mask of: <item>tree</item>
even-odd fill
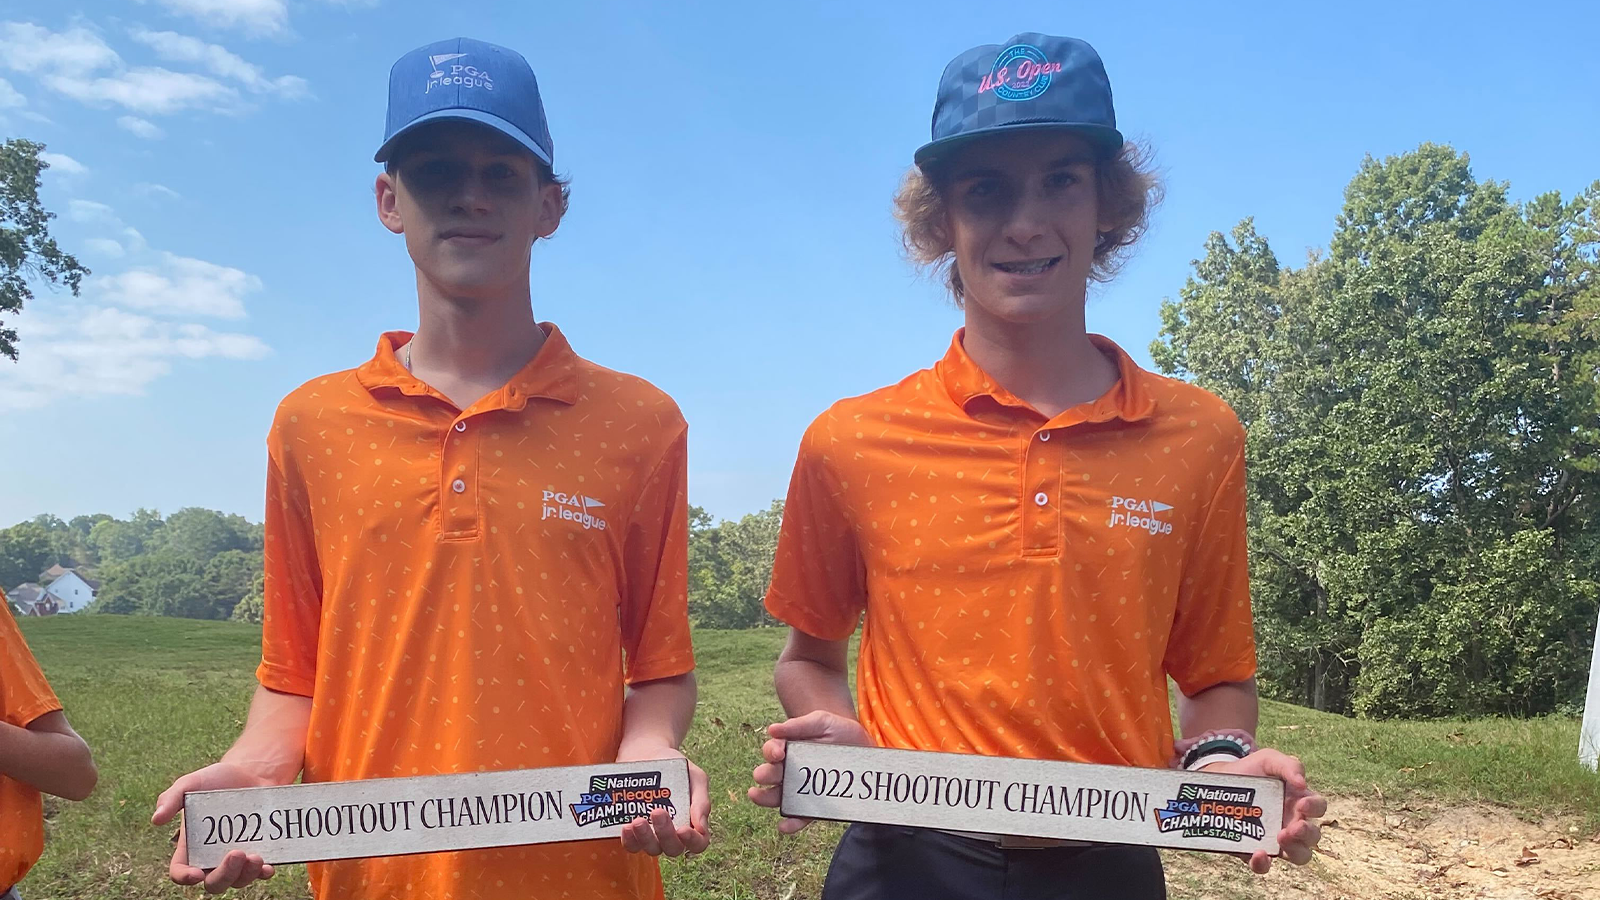
[[[204,574],[214,602],[213,618],[228,618],[240,601],[250,594],[263,573],[263,559],[261,551],[228,550],[217,555],[206,564]]]
[[[174,616],[192,618],[217,618],[217,603],[202,564],[191,557],[166,552],[138,557],[106,566],[101,571],[102,585],[90,612]]]
[[[88,545],[97,555],[101,562],[112,562],[125,560],[161,549],[165,543],[165,522],[158,512],[141,508],[127,521],[108,518],[97,522],[90,527]]]
[[[114,518],[106,513],[76,516],[68,523],[69,527],[87,539],[92,531],[93,526],[102,521],[110,521]]]
[[[691,508],[690,516],[691,532],[689,554],[689,608],[692,619],[698,626],[717,628],[747,628],[776,624],[762,604],[770,580],[783,508],[783,501],[775,501],[768,509],[713,526],[710,515],[698,507]]]
[[[40,157],[45,145],[21,139],[12,139],[0,144],[0,314],[17,314],[33,295],[29,287],[29,279],[41,278],[53,285],[65,284],[75,296],[79,293],[82,279],[90,273],[75,257],[61,250],[49,233],[48,224],[53,217],[39,202],[40,175],[48,165]],[[0,354],[13,360],[18,359],[17,332],[0,319]]]
[[[164,533],[166,550],[191,557],[203,563],[226,551],[261,549],[261,541],[255,536],[257,528],[239,515],[225,515],[216,511],[193,507],[181,509],[167,518]]]
[[[30,520],[0,531],[0,587],[8,590],[24,583],[36,581],[42,571],[48,568],[54,560],[50,531],[36,522]]]
[[[258,574],[254,582],[250,593],[240,600],[231,613],[230,618],[234,621],[261,625],[264,617],[264,576]]]
[[[1348,188],[1328,255],[1314,255],[1298,270],[1283,267],[1248,219],[1228,239],[1214,233],[1177,303],[1164,303],[1162,336],[1150,350],[1163,371],[1189,376],[1230,403],[1248,428],[1251,559],[1264,684],[1271,693],[1324,709],[1375,715],[1526,714],[1550,711],[1578,696],[1600,595],[1600,411],[1596,383],[1600,371],[1599,182],[1569,202],[1549,193],[1519,207],[1508,201],[1506,185],[1474,179],[1466,155],[1426,144],[1403,156],[1365,161]]]

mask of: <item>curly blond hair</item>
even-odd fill
[[[1162,191],[1147,146],[1126,141],[1117,153],[1096,163],[1096,191],[1100,217],[1113,227],[1098,234],[1089,278],[1101,282],[1109,280],[1126,260],[1128,250],[1148,228],[1150,211],[1160,202]],[[964,289],[954,256],[954,248],[938,177],[913,166],[906,175],[894,199],[895,215],[902,225],[902,242],[909,259],[942,272],[958,308],[963,305]]]

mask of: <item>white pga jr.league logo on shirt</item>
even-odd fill
[[[459,53],[433,55],[429,57],[433,69],[425,88],[425,94],[437,87],[454,86],[492,91],[494,87],[492,79],[486,71],[468,63],[455,62],[464,58],[469,54]]]
[[[1161,535],[1170,534],[1173,528],[1170,518],[1162,515],[1173,509],[1171,505],[1157,501],[1127,497],[1113,496],[1110,502],[1112,511],[1107,524],[1109,528],[1128,528],[1146,531],[1152,535]]]
[[[571,522],[585,530],[606,530],[609,524],[593,511],[606,507],[602,501],[582,494],[570,494],[547,489],[543,491],[543,504],[541,521],[556,518]]]

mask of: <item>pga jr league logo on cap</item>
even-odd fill
[[[1041,50],[1029,44],[1015,44],[1002,51],[997,58],[990,73],[981,80],[978,93],[982,94],[992,90],[998,98],[1009,101],[1022,101],[1036,98],[1049,88],[1054,74],[1062,71],[1062,65],[1048,60]]]
[[[433,69],[429,74],[424,93],[430,93],[435,87],[454,86],[470,88],[482,88],[488,91],[494,91],[493,81],[488,72],[468,63],[455,63],[454,61],[468,57],[467,53],[452,53],[428,56]]]

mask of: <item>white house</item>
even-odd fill
[[[64,574],[49,583],[44,590],[44,594],[55,599],[60,613],[70,613],[82,611],[93,602],[99,583],[85,579],[76,570],[67,570]]]

